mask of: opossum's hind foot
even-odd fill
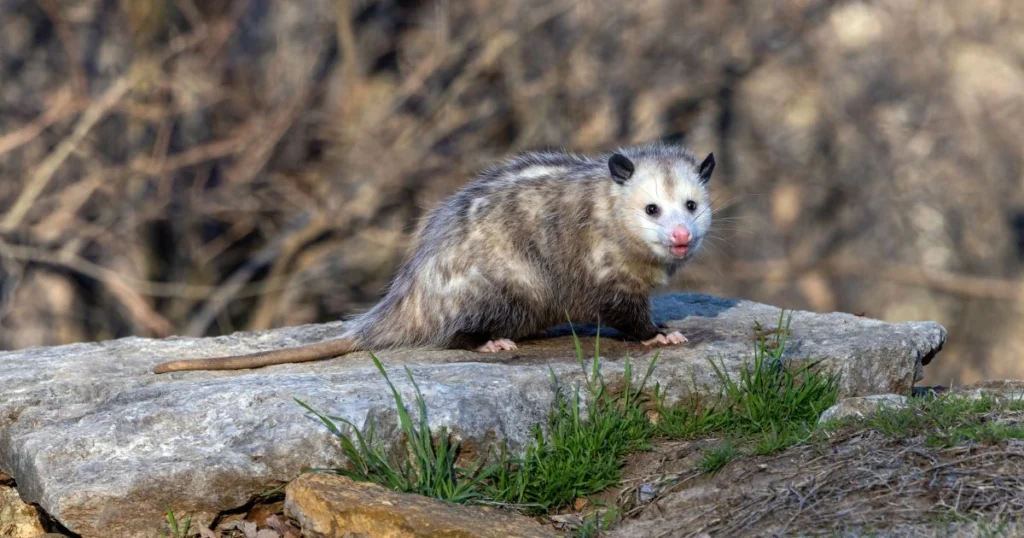
[[[679,345],[688,342],[687,338],[677,331],[666,334],[659,333],[656,337],[641,342],[646,346],[658,346]]]
[[[516,343],[508,339],[498,339],[496,340],[490,340],[486,343],[476,348],[477,352],[493,353],[503,351],[510,351],[518,349]]]

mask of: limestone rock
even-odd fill
[[[340,466],[344,461],[336,438],[292,400],[297,397],[319,410],[361,425],[372,414],[386,443],[399,439],[393,403],[384,382],[364,352],[322,362],[278,366],[249,371],[151,374],[158,362],[278,348],[332,337],[344,330],[341,322],[211,338],[125,339],[95,343],[22,350],[0,354],[0,469],[14,477],[23,500],[36,504],[70,530],[85,536],[147,536],[160,527],[167,507],[205,524],[224,509],[241,506],[252,496],[291,479],[307,468]],[[424,393],[432,427],[446,426],[467,448],[506,438],[514,448],[525,446],[533,424],[544,424],[553,399],[550,371],[566,388],[584,379],[565,329],[548,339],[522,342],[518,351],[484,355],[468,351],[395,350],[378,355],[408,402],[413,391],[400,366],[407,364]],[[945,343],[945,329],[932,322],[892,324],[840,313],[792,312],[791,335],[784,354],[796,364],[820,359],[822,367],[842,373],[841,395],[908,394],[923,368]],[[648,388],[659,383],[669,404],[695,393],[715,393],[718,389],[712,359],[734,377],[753,356],[753,324],[774,327],[781,310],[752,302],[694,294],[664,296],[653,301],[658,320],[690,337],[687,345],[663,349]],[[634,375],[638,381],[653,354],[648,348],[606,338],[601,341],[602,372],[612,389],[623,384],[624,356],[629,351],[635,362]],[[584,346],[592,350],[593,338],[583,337]]]
[[[824,411],[819,419],[819,425],[834,420],[839,420],[850,417],[863,418],[874,415],[880,408],[893,409],[906,409],[909,405],[909,400],[906,396],[898,394],[881,394],[865,396],[845,398]]]
[[[555,537],[561,535],[529,518],[487,507],[472,507],[446,503],[418,495],[399,493],[375,484],[355,482],[345,477],[325,474],[305,474],[287,486],[285,506],[286,514],[300,523],[304,536],[311,538],[338,538],[350,536],[370,536],[386,538],[500,538]]]

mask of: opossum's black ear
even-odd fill
[[[620,185],[625,183],[633,174],[635,170],[634,164],[626,157],[617,153],[609,157],[608,164],[613,180]]]
[[[706,184],[710,179],[715,166],[715,161],[713,153],[710,153],[699,166],[698,170],[698,174],[701,184]]]

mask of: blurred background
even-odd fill
[[[526,149],[564,148],[588,153],[657,140],[684,143],[701,155],[714,151],[719,164],[711,185],[718,210],[713,241],[700,260],[673,281],[672,288],[747,298],[790,308],[854,312],[891,321],[935,319],[949,328],[949,344],[927,370],[926,383],[965,383],[981,379],[1024,377],[1024,283],[1019,277],[1024,251],[1024,2],[1019,0],[747,1],[668,0],[618,1],[447,0],[0,0],[0,348],[13,349],[129,336],[208,335],[338,319],[375,303],[402,258],[416,220],[492,161]]]

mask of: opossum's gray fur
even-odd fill
[[[575,322],[601,322],[635,339],[649,339],[658,332],[649,312],[649,293],[677,270],[699,248],[710,223],[710,205],[704,179],[698,175],[698,160],[683,147],[657,144],[618,150],[636,166],[636,174],[621,185],[612,179],[608,162],[612,154],[590,157],[561,152],[536,152],[523,154],[488,169],[430,213],[417,234],[409,256],[380,303],[354,320],[350,333],[366,350],[396,347],[471,347],[495,338],[515,339],[532,335],[566,321],[566,314]],[[635,234],[643,224],[635,215],[647,205],[648,193],[681,206],[688,198],[696,198],[702,218],[690,219],[693,246],[685,259],[665,259]],[[679,184],[674,193],[653,193],[672,183]]]
[[[598,322],[636,340],[649,340],[660,334],[650,314],[649,294],[700,249],[711,222],[711,208],[706,185],[715,166],[712,154],[699,163],[689,151],[679,146],[653,144],[590,157],[561,152],[529,152],[488,169],[430,213],[417,232],[411,251],[379,304],[352,320],[351,328],[338,340],[241,356],[169,362],[156,366],[156,373],[201,369],[236,369],[321,359],[354,351],[409,347],[474,348],[491,340],[516,339],[534,335],[570,319],[575,322]],[[674,255],[669,248],[671,230],[684,227],[691,238],[682,255]],[[646,211],[653,205],[658,209],[653,216]],[[673,343],[685,340],[677,334]]]

